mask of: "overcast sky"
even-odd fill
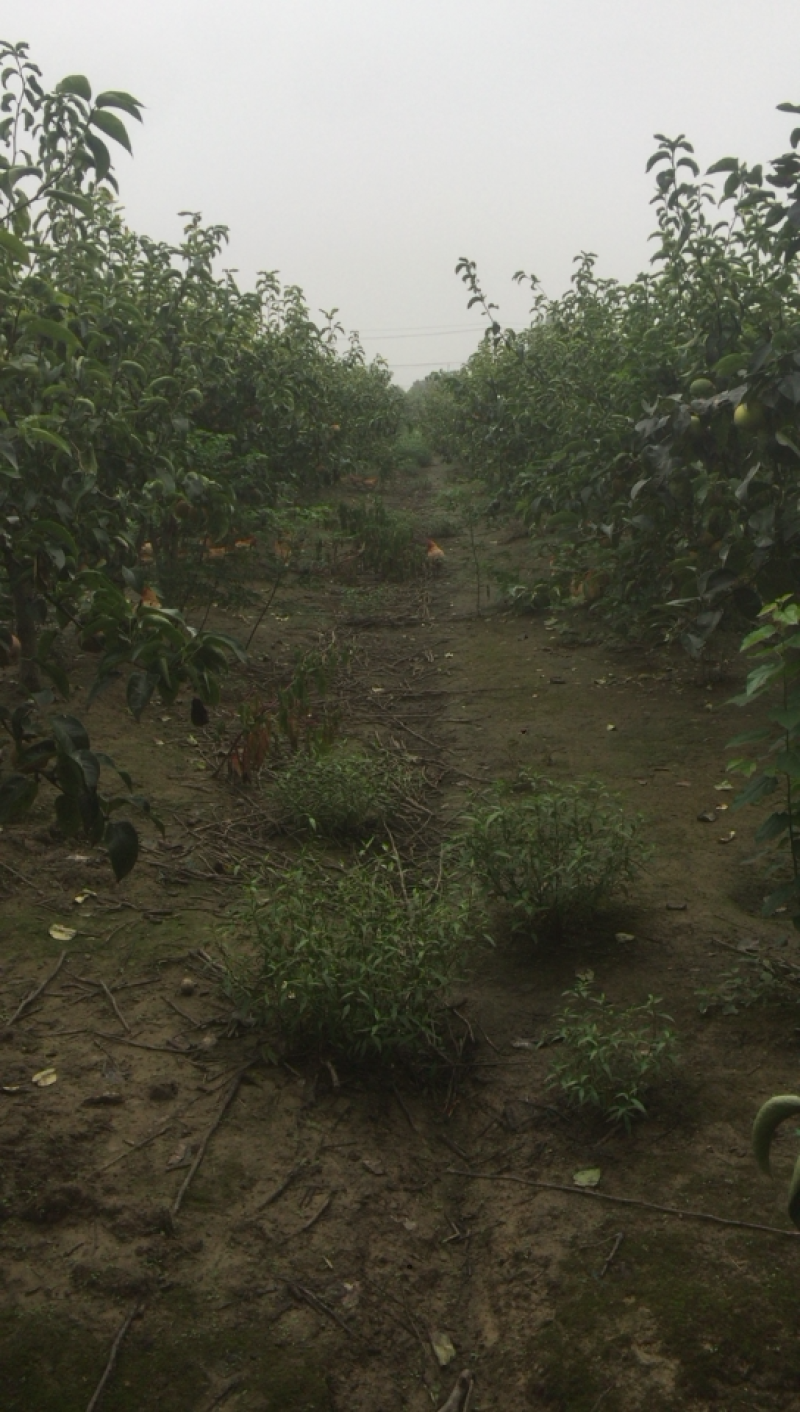
[[[1,0],[0,34],[9,41],[27,40],[49,87],[67,73],[84,72],[95,88],[126,88],[147,105],[143,128],[132,122],[134,159],[120,151],[117,169],[129,223],[154,237],[175,241],[181,229],[177,211],[190,209],[231,228],[228,264],[248,287],[258,269],[278,269],[285,281],[302,285],[313,311],[337,306],[347,327],[359,330],[369,352],[384,354],[404,387],[436,366],[458,366],[480,336],[453,267],[461,254],[474,259],[504,322],[519,326],[529,303],[510,278],[521,267],[536,273],[552,296],[564,291],[578,250],[598,252],[600,272],[629,280],[649,260],[652,182],[643,172],[656,131],[690,136],[703,167],[726,154],[764,161],[786,150],[792,119],[774,110],[779,101],[800,102],[800,0],[544,0],[135,0]]]

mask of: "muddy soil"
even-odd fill
[[[524,563],[527,546],[512,524],[481,528],[477,552],[457,523],[443,523],[439,496],[452,474],[439,466],[393,487],[388,500],[412,513],[421,535],[442,534],[443,569],[411,587],[289,576],[207,728],[191,727],[187,699],[133,722],[112,689],[86,716],[94,742],[131,770],[168,825],[165,839],[147,833],[140,865],[117,887],[102,856],[56,836],[44,801],[26,823],[0,832],[0,1173],[0,1379],[4,1412],[85,1412],[124,1330],[99,1406],[122,1412],[301,1412],[421,1412],[443,1404],[462,1366],[476,1374],[470,1412],[800,1408],[799,1244],[784,1213],[785,1186],[797,1141],[790,1132],[776,1142],[776,1183],[758,1176],[748,1147],[751,1119],[764,1097],[796,1088],[799,1014],[789,986],[750,1006],[761,957],[789,976],[800,956],[786,919],[761,919],[764,879],[750,860],[756,816],[725,813],[726,741],[755,721],[726,704],[745,675],[734,648],[705,680],[682,655],[620,648],[589,615],[516,617],[495,606],[492,571]],[[271,827],[268,788],[232,784],[219,765],[218,727],[234,735],[236,701],[285,677],[295,654],[332,634],[353,653],[336,687],[346,736],[394,743],[425,769],[425,805],[402,842],[412,863],[434,860],[471,792],[525,768],[562,780],[594,774],[644,816],[654,855],[627,900],[557,945],[533,947],[502,930],[456,999],[470,1045],[449,1080],[431,1084],[284,1061],[226,997],[219,964],[222,948],[247,944],[242,885],[266,859],[275,868],[293,847]],[[660,996],[680,1035],[680,1061],[631,1132],[565,1108],[547,1083],[551,1019],[578,973],[589,970],[615,1003]],[[244,640],[257,618],[257,602],[215,621]],[[75,662],[78,714],[93,671],[88,657]],[[698,1000],[698,991],[716,991],[739,968],[726,1005]],[[575,1187],[573,1174],[591,1166],[602,1173],[594,1192]],[[7,671],[0,700],[16,704],[20,690]],[[54,924],[76,933],[66,942],[49,935]]]

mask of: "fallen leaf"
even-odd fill
[[[718,784],[717,783],[714,787],[716,791],[731,791],[733,788],[732,784],[726,780]]]
[[[691,782],[686,780],[680,780],[675,782],[677,787],[684,787],[691,788]]]
[[[88,889],[74,896],[75,903],[80,905],[90,898],[96,896],[96,893],[92,890]]]
[[[606,727],[607,732],[611,732],[617,730],[616,724],[608,724]]]
[[[23,1085],[4,1085],[0,1088],[0,1092],[7,1093],[16,1093],[21,1091]]]
[[[511,1047],[517,1049],[533,1050],[537,1047],[536,1042],[528,1039],[516,1039],[511,1041]]]
[[[40,1088],[51,1086],[57,1082],[57,1074],[55,1068],[46,1068],[33,1075],[31,1081],[34,1085]]]
[[[666,903],[666,909],[673,911],[682,911],[687,910],[688,904],[684,901],[680,901],[668,900]]]
[[[601,1169],[596,1167],[579,1170],[573,1174],[573,1183],[577,1186],[587,1188],[594,1188],[600,1183],[601,1177]]]
[[[62,942],[68,942],[75,938],[77,933],[76,929],[61,924],[55,923],[49,927],[49,936],[53,939]]]
[[[619,943],[629,943],[635,940],[635,935],[623,931],[615,933],[615,940]]]
[[[360,1300],[360,1285],[356,1282],[345,1282],[343,1284],[343,1293],[341,1301],[341,1307],[346,1312],[351,1312],[358,1307]]]
[[[715,810],[709,810],[701,813],[697,816],[698,822],[715,823],[717,819],[717,815]]]
[[[439,1332],[432,1332],[430,1336],[432,1347],[438,1363],[441,1368],[447,1367],[456,1356],[456,1350],[448,1334]]]
[[[376,1159],[372,1160],[366,1158],[361,1160],[364,1168],[375,1176],[381,1176],[385,1175],[385,1169],[380,1160]]]
[[[182,1167],[186,1167],[190,1165],[193,1156],[197,1150],[197,1144],[192,1144],[185,1142],[181,1142],[173,1151],[167,1160],[165,1165],[167,1170],[173,1170]]]
[[[562,676],[551,676],[549,680],[551,684],[566,684],[566,679]]]
[[[736,836],[736,830],[731,830],[727,835],[719,837],[718,841],[723,844],[727,844],[731,842]]]
[[[73,854],[67,856],[67,861],[80,864],[91,862],[90,855]]]

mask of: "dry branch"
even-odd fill
[[[574,1196],[647,1210],[684,1219],[698,1220],[727,1227],[756,1231],[773,1234],[794,1240],[800,1239],[800,1232],[731,1218],[724,1218],[708,1213],[691,1209],[684,1209],[652,1203],[642,1199],[617,1196],[587,1188],[526,1178],[511,1174],[480,1173],[450,1168],[447,1174],[482,1180],[507,1181],[536,1189],[553,1191]]]
[[[128,1332],[133,1321],[143,1313],[145,1307],[144,1303],[140,1303],[127,1315],[113,1341],[105,1369],[98,1385],[87,1407],[86,1412],[94,1412],[98,1405],[103,1391],[112,1374],[120,1348]]]
[[[42,983],[32,991],[20,1004],[8,1023],[9,1027],[14,1024],[17,1020],[44,991],[49,984],[59,974],[67,955],[67,951],[62,952],[56,965]]]
[[[228,1089],[216,1115],[205,1135],[183,1182],[171,1206],[171,1213],[173,1217],[177,1215],[187,1191],[194,1177],[202,1162],[211,1139],[224,1118],[225,1114],[235,1098],[245,1073],[253,1064],[248,1064],[239,1070]]]

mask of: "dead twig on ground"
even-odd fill
[[[307,1161],[303,1161],[290,1170],[290,1171],[280,1184],[256,1207],[256,1211],[261,1211],[279,1199],[297,1177],[304,1171],[307,1166]]]
[[[603,1279],[614,1260],[619,1249],[624,1239],[624,1232],[618,1232],[615,1236],[612,1248],[597,1275],[597,1279]]]
[[[173,1115],[156,1131],[132,1145],[128,1148],[87,1174],[88,1178],[94,1177],[104,1172],[135,1152],[147,1146],[168,1131],[174,1124],[176,1115]]]
[[[240,1069],[229,1087],[214,1119],[203,1138],[198,1150],[183,1182],[172,1204],[170,1210],[173,1217],[177,1215],[190,1185],[203,1160],[211,1139],[221,1123],[228,1109],[234,1101],[245,1074],[252,1065],[251,1062]]]
[[[170,1008],[182,1018],[190,1023],[195,1029],[202,1029],[206,1027],[204,1022],[197,1021],[175,1003],[167,997],[163,997],[167,1006]]]
[[[305,1287],[293,1282],[287,1282],[287,1288],[294,1298],[309,1305],[316,1312],[324,1314],[338,1324],[349,1336],[353,1337],[353,1331],[337,1312],[332,1309],[310,1290]]]
[[[393,716],[392,719],[392,727],[397,726],[413,737],[435,750],[439,749],[436,743],[415,730],[398,718]]]
[[[692,1209],[684,1209],[652,1203],[642,1199],[617,1196],[595,1190],[523,1177],[512,1174],[479,1173],[457,1169],[447,1169],[448,1174],[481,1180],[507,1181],[537,1189],[554,1191],[569,1195],[647,1210],[684,1219],[698,1220],[731,1228],[750,1230],[773,1234],[794,1240],[800,1240],[800,1231],[792,1231],[763,1224],[722,1217]]]
[[[43,892],[36,885],[32,880],[9,864],[3,860],[0,860],[0,866],[6,871],[37,893],[38,896],[44,896]]]
[[[233,1392],[240,1388],[244,1382],[244,1376],[238,1373],[228,1380],[205,1407],[204,1412],[212,1412],[222,1404],[229,1396]]]
[[[62,952],[56,965],[40,985],[35,988],[19,1005],[14,1014],[8,1022],[9,1027],[13,1025],[45,990],[50,983],[59,973],[67,956],[67,951]]]
[[[292,1239],[296,1236],[305,1232],[312,1228],[321,1217],[323,1216],[330,1206],[333,1198],[333,1193],[329,1193],[319,1209],[314,1213],[310,1219],[285,1239],[287,1240]]]
[[[87,1407],[86,1412],[93,1412],[98,1406],[104,1389],[112,1374],[120,1348],[134,1320],[143,1314],[145,1307],[145,1303],[141,1303],[129,1312],[119,1329],[113,1341],[106,1366],[99,1383]]]
[[[196,1057],[193,1050],[184,1050],[174,1046],[153,1044],[112,1033],[86,1031],[98,1037],[124,1044],[129,1046],[156,1052],[162,1052],[183,1057]]]
[[[410,1112],[395,1085],[393,1086],[392,1091],[409,1125],[414,1133],[419,1135],[419,1131],[415,1124]]]
[[[91,986],[102,991],[108,1000],[115,1015],[118,1019],[127,1033],[131,1033],[131,1028],[121,1012],[114,996],[105,981],[95,981],[88,979],[77,977],[76,979],[87,985]]]

